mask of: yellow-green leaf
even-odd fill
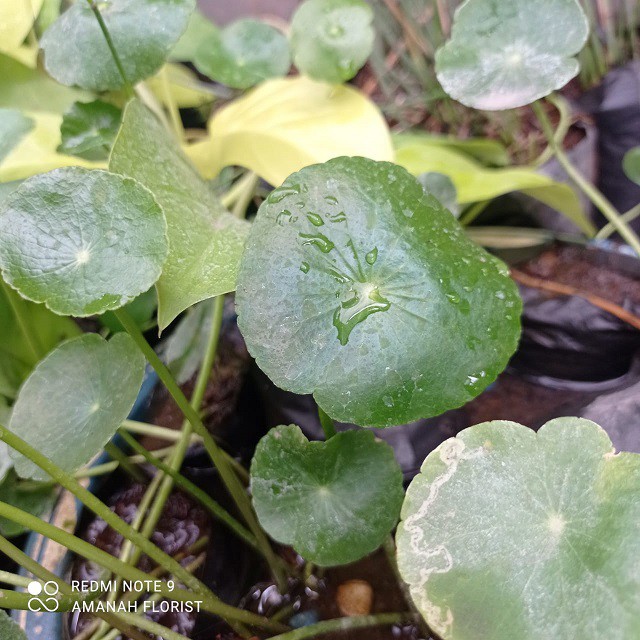
[[[589,235],[594,233],[595,229],[584,213],[576,193],[566,184],[559,183],[529,167],[487,168],[467,155],[454,150],[440,143],[433,143],[427,136],[423,139],[413,137],[407,140],[397,140],[396,162],[415,175],[431,172],[441,173],[450,177],[456,188],[459,202],[463,204],[492,199],[510,192],[519,191],[552,207],[567,217]]]
[[[362,156],[377,160],[392,160],[393,152],[388,127],[377,107],[363,94],[354,88],[346,86],[335,87],[303,77],[267,80],[245,96],[216,113],[209,124],[209,139],[189,147],[188,154],[205,177],[212,178],[225,166],[238,165],[251,169],[273,185],[280,185],[286,177],[306,166],[341,156]]]
[[[8,52],[10,53],[21,45],[25,39],[31,28],[43,3],[43,0],[3,0],[0,3],[0,51]]]
[[[91,168],[103,167],[106,163],[90,162],[74,156],[62,154],[56,151],[61,141],[60,127],[62,122],[62,115],[47,113],[27,112],[23,115],[28,116],[34,123],[34,127],[12,150],[6,157],[0,166],[0,182],[7,182],[26,178],[58,168],[69,166],[81,166]]]
[[[169,99],[173,101],[178,108],[195,108],[214,101],[216,96],[210,86],[199,81],[195,73],[183,65],[175,63],[167,63],[157,74],[146,81],[147,85],[158,99],[166,106],[170,106]]]

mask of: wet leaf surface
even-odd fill
[[[197,302],[234,290],[239,260],[249,227],[248,223],[233,216],[224,209],[207,184],[183,155],[177,142],[171,138],[150,112],[139,101],[132,101],[125,110],[123,124],[111,154],[110,170],[137,179],[150,190],[164,210],[168,223],[169,255],[156,286],[158,292],[159,310],[158,320],[160,329],[164,329],[181,312]]]
[[[0,265],[5,280],[24,297],[35,302],[43,302],[53,311],[62,315],[86,316],[119,308],[153,285],[159,276],[167,254],[166,222],[162,210],[148,190],[134,180],[101,170],[88,170],[75,167],[55,170],[26,180],[4,200],[0,209]]]
[[[495,379],[517,346],[521,301],[504,265],[467,239],[457,221],[400,166],[357,158],[340,158],[309,167],[291,176],[262,204],[248,240],[238,279],[237,304],[240,328],[260,368],[281,388],[301,394],[313,393],[319,405],[335,420],[369,426],[391,426],[442,413],[475,397]]]

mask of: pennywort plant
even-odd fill
[[[400,622],[416,615],[404,612],[326,622],[293,632],[283,623],[222,602],[192,571],[149,541],[169,495],[177,485],[262,557],[281,590],[297,571],[276,552],[271,540],[292,546],[306,561],[322,567],[350,563],[384,545],[409,588],[417,613],[443,639],[563,637],[632,637],[640,630],[637,525],[638,456],[614,453],[605,432],[591,422],[567,417],[548,423],[537,435],[519,424],[496,422],[471,427],[430,454],[406,495],[393,450],[368,430],[337,430],[334,421],[379,429],[439,414],[473,399],[497,378],[518,345],[521,301],[505,265],[473,243],[441,200],[453,200],[456,186],[433,171],[417,179],[396,163],[387,127],[373,104],[352,88],[342,86],[365,62],[372,47],[371,10],[360,0],[306,0],[295,15],[288,35],[257,21],[243,21],[220,30],[195,12],[192,0],[81,0],[53,21],[40,40],[46,71],[61,84],[77,86],[90,100],[65,104],[53,171],[14,175],[0,202],[0,294],[11,340],[0,335],[0,345],[17,365],[0,369],[1,469],[14,489],[27,482],[48,497],[53,484],[66,489],[125,539],[127,552],[117,558],[38,518],[41,505],[0,493],[0,518],[53,539],[118,579],[141,579],[138,561],[143,552],[180,585],[172,592],[162,580],[150,598],[201,599],[204,611],[222,617],[240,637],[311,638],[333,630]],[[581,10],[575,0],[539,0],[531,4],[468,0],[457,13],[452,39],[438,55],[438,72],[454,97],[480,108],[509,108],[545,97],[579,71],[574,59],[586,37]],[[315,397],[326,441],[310,443],[297,425],[279,425],[260,440],[248,475],[207,430],[199,412],[217,351],[225,294],[235,291],[239,326],[256,364],[282,389]],[[232,91],[259,85],[214,113],[207,134],[195,140],[184,129],[165,63],[176,55]],[[142,460],[156,467],[157,475],[133,524],[123,521],[80,482],[82,477]],[[164,331],[183,313],[209,317],[187,374],[197,373],[193,395],[186,397],[179,380],[144,337],[146,322]],[[179,434],[127,420],[149,363],[185,417]],[[229,511],[179,473],[192,441],[202,443],[236,507]],[[138,639],[146,632],[175,640],[184,637],[142,617],[105,614],[92,640],[113,637],[112,628]],[[0,536],[0,549],[37,578],[60,586],[60,611],[84,597]],[[14,107],[4,114],[0,151],[9,159],[38,123]],[[71,318],[102,317],[106,335],[81,334]],[[131,435],[156,435],[172,443],[163,451],[148,452]],[[253,221],[245,220],[249,203],[261,188],[259,177],[271,185]],[[45,92],[52,80],[11,62],[6,64]],[[2,591],[0,607],[25,608],[25,593]],[[87,465],[104,448],[115,459],[98,470]],[[244,169],[225,189],[220,173],[232,164]],[[0,629],[12,640],[25,636],[2,615]],[[111,440],[119,430],[132,455],[114,452]],[[91,596],[137,600],[147,593],[113,593]],[[625,218],[609,210],[615,228],[627,229]],[[22,587],[23,577],[6,574],[0,580]],[[292,60],[303,75],[284,79]],[[550,151],[564,158],[551,129]],[[389,538],[401,515],[396,550]],[[162,91],[155,95],[149,78],[156,74]],[[154,287],[158,301],[143,316]],[[496,154],[491,144],[475,152]],[[544,56],[538,42],[547,34]]]

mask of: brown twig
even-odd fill
[[[582,291],[574,287],[553,281],[543,280],[512,268],[511,273],[512,278],[517,282],[525,286],[550,292],[562,295],[581,297],[597,307],[615,316],[624,322],[640,330],[640,318],[622,307],[599,296]]]

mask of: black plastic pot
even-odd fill
[[[640,202],[640,186],[634,183],[626,177],[622,168],[622,161],[626,152],[632,148],[640,145],[640,61],[633,61],[608,73],[601,85],[582,96],[577,105],[579,109],[591,115],[595,120],[598,131],[598,185],[601,190],[620,212],[625,212]],[[636,219],[632,224],[636,231],[640,230],[640,219]]]

